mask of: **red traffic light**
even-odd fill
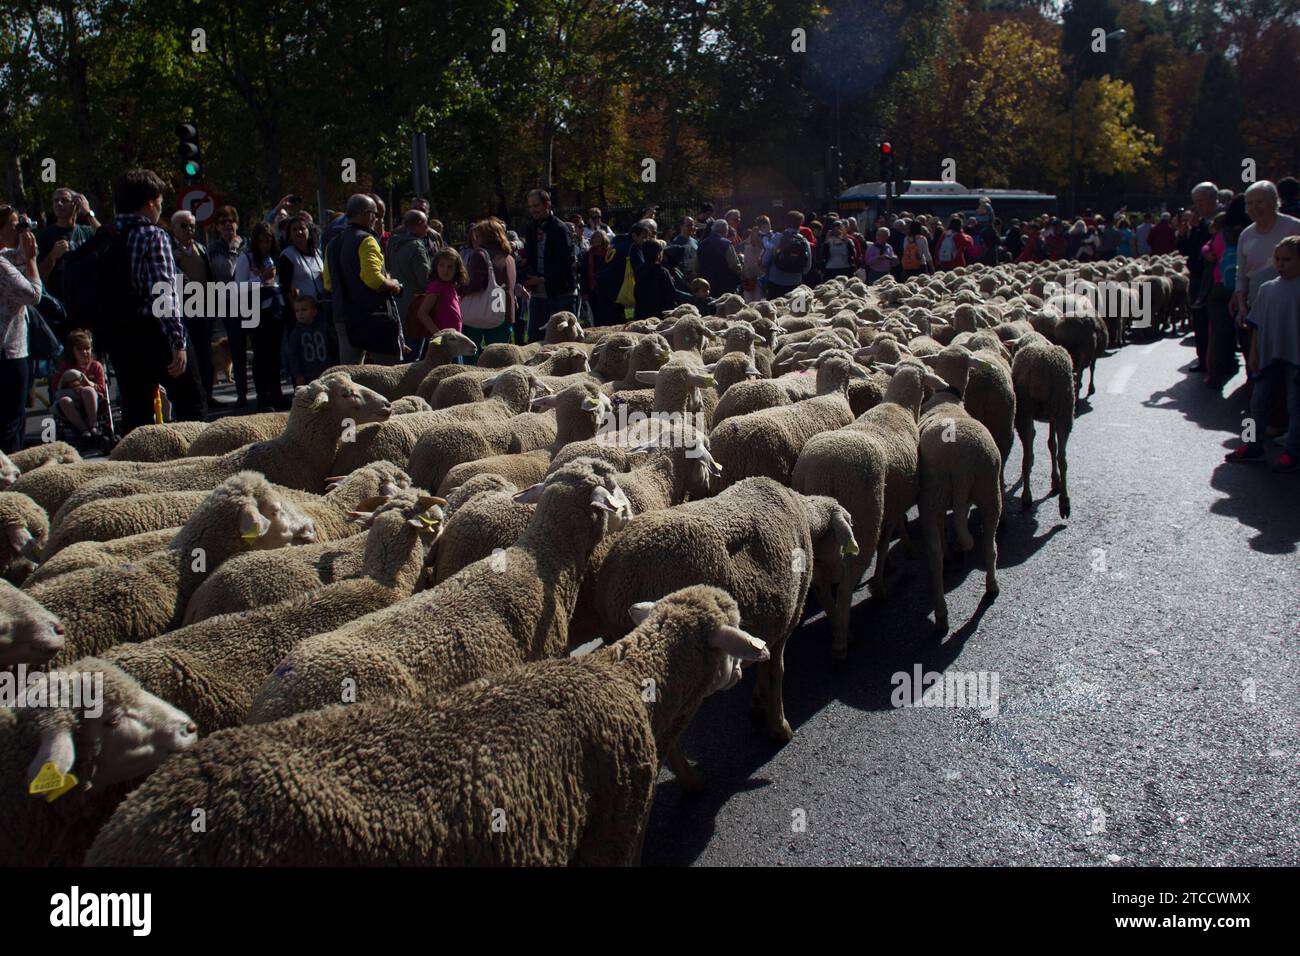
[[[883,155],[890,155],[892,152],[892,145],[888,142],[882,142],[879,147],[880,153]]]

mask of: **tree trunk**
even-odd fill
[[[94,159],[99,156],[98,142],[91,122],[87,74],[88,66],[80,44],[80,29],[76,4],[70,0],[65,0],[59,7],[66,38],[66,51],[65,74],[68,82],[74,122],[81,158],[89,164],[82,177],[87,184],[85,191],[93,207],[103,206],[109,188],[102,175],[103,165]]]
[[[541,187],[548,190],[553,186],[553,157],[555,134],[555,121],[553,115],[549,114],[543,119],[542,142],[542,178]]]
[[[17,208],[25,208],[26,202],[24,180],[20,155],[15,151],[9,154],[5,161],[5,193],[9,203]]]

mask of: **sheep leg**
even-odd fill
[[[892,522],[888,522],[883,527],[877,543],[875,563],[872,575],[868,582],[868,587],[872,596],[881,599],[886,598],[886,590],[884,582],[885,565],[888,558],[888,551],[894,528]]]
[[[948,611],[944,594],[943,567],[944,552],[941,537],[941,528],[943,516],[939,515],[936,521],[932,515],[924,523],[924,540],[929,561],[936,629],[941,634],[946,633],[948,629]]]
[[[838,586],[834,611],[831,654],[833,662],[843,662],[847,657],[847,648],[849,640],[849,622],[853,596],[857,585],[866,569],[866,561],[860,556],[844,560],[844,574]]]
[[[765,703],[767,699],[770,679],[770,661],[758,663],[755,667],[756,672],[755,683],[752,694],[749,714],[751,721],[758,722],[766,719]]]
[[[1095,374],[1096,356],[1094,352],[1089,368],[1089,386],[1087,396],[1091,396],[1096,393],[1095,380]]]
[[[1048,445],[1051,474],[1051,480],[1050,493],[1056,494],[1060,488],[1057,451],[1057,432],[1055,423],[1049,423]]]
[[[1001,502],[998,494],[987,495],[980,505],[984,522],[983,533],[983,550],[986,567],[986,586],[985,595],[990,598],[994,597],[1000,592],[996,576],[997,551],[996,532],[1000,517]]]
[[[771,656],[767,664],[769,671],[767,691],[767,728],[769,736],[776,741],[784,743],[792,739],[793,731],[785,717],[783,705],[783,680],[784,670],[783,655],[785,639],[783,637],[776,648],[769,646]]]
[[[899,538],[904,548],[905,556],[909,559],[916,559],[917,553],[909,534],[906,515],[900,521],[898,525]]]
[[[1068,518],[1070,514],[1070,500],[1066,480],[1067,464],[1066,447],[1070,431],[1069,423],[1062,423],[1057,436],[1057,449],[1053,464],[1059,469],[1059,485],[1060,489],[1059,506],[1059,513],[1062,518]]]
[[[700,772],[693,767],[682,751],[680,742],[674,742],[665,756],[665,762],[679,782],[683,789],[690,792],[697,792],[703,789],[703,778]]]
[[[958,547],[963,552],[970,551],[974,546],[974,541],[969,528],[970,495],[971,490],[966,480],[959,478],[954,482],[953,491],[953,521]]]

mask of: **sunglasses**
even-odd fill
[[[232,224],[234,221],[228,218],[221,219],[217,219],[215,225],[220,226],[228,224]]]

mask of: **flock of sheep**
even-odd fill
[[[290,412],[138,428],[106,460],[86,461],[58,442],[0,458],[0,667],[54,696],[61,675],[102,675],[103,705],[0,708],[0,864],[588,864],[637,862],[661,762],[690,789],[704,785],[678,743],[705,696],[738,683],[743,665],[757,666],[752,707],[773,739],[792,738],[782,704],[783,650],[813,589],[832,623],[832,659],[847,656],[851,597],[865,573],[876,598],[885,598],[890,544],[899,535],[909,556],[908,512],[928,558],[937,630],[948,630],[942,568],[948,550],[975,547],[967,512],[976,505],[988,596],[998,593],[996,529],[1005,516],[1003,469],[1016,434],[1023,445],[1023,504],[1029,508],[1035,422],[1048,424],[1052,488],[1068,518],[1067,447],[1083,371],[1126,332],[1124,315],[1087,290],[1112,281],[1149,294],[1156,326],[1186,322],[1187,280],[1179,257],[1145,257],[1085,265],[1070,273],[1059,263],[967,267],[902,283],[839,279],[754,305],[724,295],[713,318],[684,305],[662,318],[584,331],[568,312],[553,317],[543,344],[487,346],[475,367],[455,362],[475,346],[458,332],[443,332],[419,364],[342,367],[297,390]]]

